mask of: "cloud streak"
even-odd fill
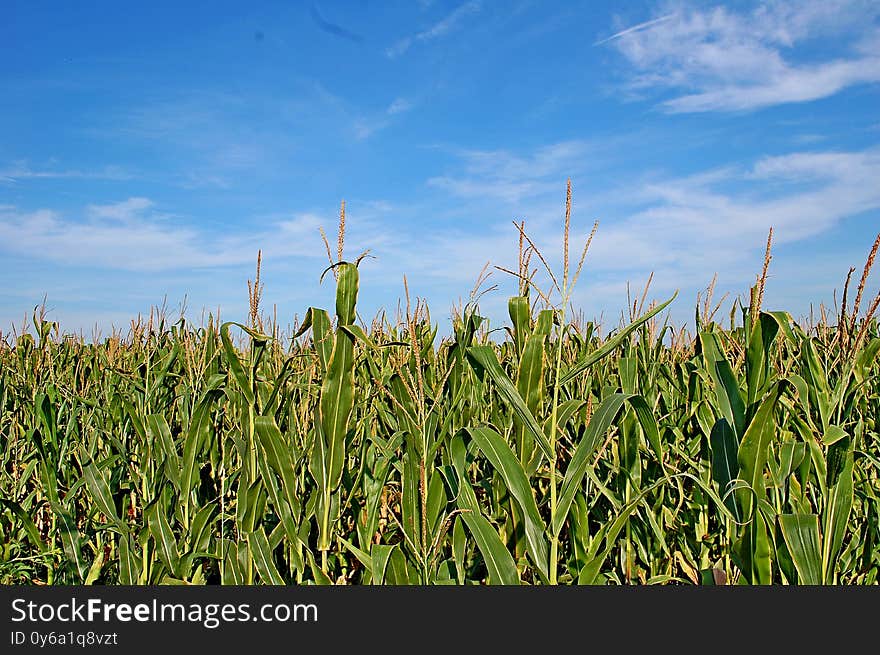
[[[0,169],[0,183],[14,183],[25,180],[46,179],[80,179],[127,180],[133,179],[134,176],[117,166],[107,166],[94,170],[80,170],[76,169],[60,170],[45,169],[41,170],[34,169],[26,162],[16,162],[4,169]]]
[[[415,106],[415,102],[403,97],[396,97],[388,106],[382,115],[378,116],[359,116],[352,121],[352,127],[354,134],[356,140],[360,141],[365,140],[384,129],[390,126],[395,118],[412,110]]]
[[[429,186],[441,189],[461,198],[481,198],[501,201],[513,205],[559,190],[566,176],[581,168],[589,147],[585,141],[570,140],[544,146],[525,156],[502,150],[463,150],[456,153],[462,165],[461,173],[437,176],[427,180]]]
[[[588,256],[585,275],[575,303],[581,306],[614,308],[628,280],[640,285],[654,271],[654,291],[660,295],[680,288],[683,298],[691,298],[719,273],[719,290],[743,293],[759,270],[768,230],[773,226],[775,245],[800,244],[817,237],[840,235],[842,221],[880,210],[880,148],[858,151],[794,152],[782,155],[757,158],[749,164],[724,166],[691,174],[628,182],[626,187],[590,195],[590,214],[585,220],[575,201],[574,230],[584,233],[597,215],[601,224]],[[446,275],[472,279],[486,260],[509,266],[515,253],[515,232],[509,220],[525,217],[527,229],[552,265],[557,266],[562,247],[560,172],[584,171],[592,149],[582,142],[564,142],[522,155],[501,151],[460,153],[463,174],[431,179],[431,185],[454,196],[473,216],[486,215],[487,207],[494,208],[493,220],[473,227],[467,235],[422,233],[419,252],[438,253],[436,262],[430,256],[417,259],[401,243],[397,260],[426,268],[435,278],[445,275],[441,253],[453,252],[454,263]],[[791,301],[793,305],[831,291],[852,263],[828,252],[822,254],[823,270],[805,270],[779,288],[783,293],[812,288]],[[688,320],[687,308],[675,314],[678,320]],[[851,253],[860,245],[841,241]]]
[[[769,226],[774,226],[776,244],[781,246],[832,233],[844,219],[880,209],[880,148],[858,151],[793,152],[785,155],[759,158],[747,165],[718,168],[683,177],[671,177],[627,185],[624,203],[615,210],[593,202],[587,222],[575,204],[575,232],[587,230],[596,210],[601,222],[575,302],[586,309],[614,307],[627,280],[639,284],[654,270],[654,292],[660,295],[678,287],[684,299],[706,285],[716,271],[722,275],[718,289],[742,292],[754,277]],[[364,273],[372,281],[365,291],[365,309],[387,302],[405,272],[417,294],[426,292],[436,311],[445,312],[456,295],[466,293],[485,262],[510,266],[516,251],[516,233],[509,221],[524,215],[530,233],[553,266],[561,249],[561,170],[583,169],[592,152],[586,143],[575,141],[548,145],[528,153],[459,150],[463,173],[433,186],[442,194],[447,192],[461,212],[478,217],[486,205],[499,205],[489,220],[462,224],[408,222],[406,214],[421,215],[423,208],[361,202],[362,208],[352,213],[350,241],[358,251],[369,247],[375,256]],[[9,205],[0,206],[0,253],[50,264],[74,277],[78,271],[109,270],[149,278],[163,273],[167,280],[191,279],[202,271],[227,281],[231,270],[250,268],[258,248],[275,269],[318,270],[325,262],[317,226],[333,224],[333,217],[304,212],[264,217],[257,230],[220,233],[195,227],[146,197],[130,197],[120,202],[86,205],[75,217],[47,209],[26,212]],[[795,283],[830,286],[836,262],[829,252],[823,259],[822,276],[811,270]],[[486,314],[503,321],[503,301],[487,298],[482,309]],[[514,216],[512,208],[535,208]],[[841,277],[850,262],[839,262]],[[515,287],[510,280],[499,296]],[[676,317],[688,319],[684,309]]]
[[[669,14],[664,16],[638,24],[620,31],[606,38],[595,42],[594,46],[604,44],[633,33],[647,29],[674,18],[677,14]]]
[[[674,179],[643,185],[636,199],[647,206],[606,228],[601,228],[591,255],[591,264],[605,270],[633,270],[633,262],[641,262],[641,266],[661,269],[668,281],[685,286],[690,278],[708,282],[714,272],[721,272],[737,283],[749,279],[754,258],[770,227],[774,227],[774,239],[777,244],[793,243],[831,231],[845,218],[880,209],[880,190],[873,182],[880,174],[880,149],[860,152],[809,152],[762,158],[749,167],[723,169],[714,174]]]
[[[401,114],[410,111],[414,106],[413,102],[403,97],[399,97],[394,99],[392,103],[388,107],[386,111],[387,115],[392,115]]]
[[[420,43],[426,43],[446,35],[452,31],[467,16],[478,12],[482,8],[479,2],[472,0],[461,5],[445,17],[428,28],[415,34],[401,39],[385,50],[387,57],[393,59],[405,54],[413,45]]]
[[[709,8],[687,2],[667,5],[663,16],[620,31],[597,43],[608,44],[619,52],[630,66],[626,87],[629,91],[671,93],[673,97],[661,101],[660,108],[667,113],[687,113],[754,110],[781,104],[806,102],[828,97],[852,86],[880,82],[880,30],[874,24],[880,13],[880,5],[856,0],[821,1],[817,0],[799,0],[757,4],[748,12],[723,7]],[[842,35],[852,46],[833,53],[827,38]]]
[[[85,218],[76,220],[48,209],[22,213],[13,207],[0,208],[0,250],[9,254],[53,262],[62,265],[128,271],[150,272],[232,267],[250,263],[260,248],[267,256],[317,258],[322,252],[317,228],[322,223],[315,214],[303,213],[277,220],[264,230],[216,236],[156,212],[152,202],[145,198],[130,198],[122,202],[106,205],[90,205],[84,210]]]

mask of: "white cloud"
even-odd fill
[[[406,98],[398,97],[390,104],[386,111],[387,115],[393,115],[407,112],[414,107],[414,103]]]
[[[668,14],[655,19],[640,23],[617,32],[610,36],[595,42],[594,45],[601,45],[630,34],[650,28],[675,17],[677,14]]]
[[[472,0],[461,5],[445,17],[428,28],[413,35],[402,38],[386,50],[386,55],[390,58],[396,58],[407,52],[413,44],[427,42],[448,34],[460,23],[463,18],[480,10],[481,6],[479,2]]]
[[[620,292],[628,280],[639,288],[653,270],[652,297],[668,297],[675,288],[682,291],[675,318],[682,322],[692,318],[692,298],[718,273],[718,300],[725,290],[734,296],[746,292],[760,270],[768,229],[774,227],[774,244],[784,249],[771,266],[773,297],[784,300],[786,309],[805,312],[809,301],[829,300],[850,265],[858,265],[862,245],[842,233],[844,220],[880,210],[880,148],[847,152],[800,152],[758,159],[746,165],[730,165],[683,177],[656,177],[649,181],[627,180],[625,187],[586,194],[577,182],[592,152],[584,143],[577,142],[540,149],[525,155],[502,152],[460,152],[464,174],[432,179],[432,185],[453,195],[462,215],[492,216],[488,222],[475,222],[467,234],[422,232],[418,248],[407,251],[408,242],[399,244],[397,258],[439,279],[472,280],[485,261],[515,267],[516,231],[509,221],[525,217],[527,230],[556,271],[561,267],[564,171],[575,170],[572,251],[579,248],[596,217],[600,222],[575,299],[575,304],[594,312],[604,307],[616,321],[615,309],[625,304]],[[823,257],[822,270],[804,264],[802,243],[809,238],[813,250],[818,236],[837,245]],[[775,266],[786,260],[785,278]],[[516,288],[511,281],[505,281],[505,292]],[[578,205],[586,197],[588,214]],[[799,265],[804,271],[791,277]]]
[[[94,218],[102,219],[109,219],[124,222],[130,221],[140,217],[142,213],[153,206],[153,202],[146,198],[140,197],[133,197],[124,201],[107,205],[89,205],[87,208],[88,215]]]
[[[278,169],[286,154],[295,149],[292,125],[305,123],[307,112],[321,112],[327,116],[335,115],[330,96],[321,95],[321,89],[305,86],[295,101],[284,95],[268,98],[259,95],[246,97],[230,92],[211,92],[195,89],[184,92],[169,92],[168,97],[142,104],[113,106],[108,111],[108,116],[100,123],[85,129],[84,133],[93,139],[139,144],[158,157],[160,173],[152,171],[151,178],[159,177],[183,188],[226,187],[242,176]]]
[[[399,97],[394,99],[382,113],[377,115],[359,116],[351,120],[351,126],[355,139],[359,141],[367,139],[391,125],[396,116],[408,112],[415,106],[413,102],[403,97]]]
[[[636,262],[641,267],[664,269],[667,276],[686,284],[689,279],[708,281],[714,272],[726,274],[729,280],[742,281],[753,275],[752,266],[770,227],[774,227],[774,243],[790,243],[821,234],[835,227],[842,219],[880,208],[880,189],[875,182],[880,176],[880,150],[860,152],[797,153],[761,159],[748,169],[726,169],[717,175],[671,180],[643,186],[639,200],[649,202],[647,207],[610,226],[600,228],[591,259],[594,265],[607,270],[631,270]],[[736,192],[724,188],[738,184]]]
[[[360,117],[353,121],[352,128],[356,139],[360,141],[367,139],[376,133],[382,130],[390,125],[390,121],[386,119],[375,119]]]
[[[541,147],[529,156],[522,156],[503,150],[482,151],[478,150],[464,150],[456,153],[462,161],[463,169],[462,174],[437,176],[427,180],[430,186],[446,190],[459,197],[492,199],[514,204],[549,193],[558,192],[566,177],[581,168],[589,147],[585,141],[572,140]]]
[[[610,190],[605,200],[587,192],[590,215],[579,208],[579,185],[575,185],[572,249],[577,250],[596,215],[601,220],[574,302],[589,313],[603,308],[615,323],[627,280],[639,291],[649,272],[655,272],[650,298],[667,297],[675,287],[682,290],[675,320],[690,320],[693,295],[719,273],[718,298],[726,290],[743,294],[758,272],[768,228],[773,225],[777,247],[820,235],[842,246],[824,254],[820,267],[796,262],[798,248],[787,247],[773,262],[771,293],[793,312],[807,311],[804,302],[830,297],[830,290],[839,285],[859,244],[850,243],[843,255],[842,220],[880,208],[880,148],[861,151],[800,152],[758,159],[747,165],[718,168],[685,177],[627,181],[625,190]],[[453,197],[444,205],[441,192],[415,206],[360,201],[350,202],[346,254],[350,259],[369,247],[377,259],[363,263],[365,312],[382,303],[391,313],[403,273],[408,276],[412,293],[428,297],[443,328],[450,303],[467,293],[485,262],[515,268],[517,234],[510,221],[524,216],[529,232],[554,267],[559,268],[565,173],[583,169],[594,153],[584,142],[557,143],[525,154],[505,151],[459,151],[463,172],[433,186]],[[219,281],[199,294],[209,305],[222,297],[225,309],[233,268],[250,272],[257,249],[263,249],[266,277],[285,271],[319,271],[327,261],[317,228],[322,225],[332,234],[335,211],[322,215],[303,213],[257,217],[255,231],[209,232],[168,212],[148,199],[134,197],[115,204],[92,204],[75,217],[46,209],[27,212],[8,206],[0,207],[0,252],[58,265],[57,270],[73,276],[78,267],[132,272],[131,277],[156,279],[149,289],[160,289],[164,278],[192,291],[192,279],[198,271]],[[504,322],[504,300],[517,286],[512,279],[496,271],[492,281],[502,285],[498,293],[484,301],[483,311],[498,325]],[[459,222],[445,222],[442,215],[453,207]],[[326,293],[328,285],[312,290],[310,278],[308,294]],[[284,285],[269,285],[276,294]]]
[[[74,219],[46,209],[25,213],[9,207],[0,209],[0,249],[10,254],[51,261],[59,264],[131,271],[158,271],[235,266],[252,263],[258,248],[268,257],[321,257],[323,252],[318,231],[321,219],[313,214],[303,213],[276,219],[261,230],[220,235],[182,224],[152,210],[154,204],[146,198],[132,198],[112,205],[89,205],[85,211],[85,219]]]
[[[816,143],[827,140],[828,136],[821,134],[805,133],[803,134],[799,134],[792,137],[792,141],[796,144],[803,145],[807,145]]]
[[[751,110],[779,104],[810,101],[830,96],[850,86],[880,81],[880,30],[874,24],[880,13],[880,4],[858,0],[781,1],[755,4],[749,12],[721,7],[710,8],[685,2],[664,5],[661,17],[620,31],[601,41],[617,49],[633,68],[627,85],[631,91],[659,90],[672,91],[675,95],[660,104],[669,113]],[[849,48],[841,47],[843,42],[854,44]]]
[[[0,182],[14,183],[22,180],[43,179],[87,179],[128,180],[134,176],[117,166],[106,166],[100,169],[90,170],[68,169],[64,170],[42,169],[35,169],[25,161],[18,161],[0,171]]]

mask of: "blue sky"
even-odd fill
[[[764,306],[803,316],[839,291],[850,265],[860,270],[880,224],[880,3],[854,0],[705,3],[671,2],[358,1],[346,2],[216,2],[200,7],[168,2],[5,2],[0,25],[0,276],[0,330],[21,322],[43,298],[64,330],[107,330],[166,300],[173,313],[186,296],[190,317],[221,306],[224,318],[243,320],[257,249],[263,249],[264,305],[289,323],[311,305],[332,308],[332,282],[318,283],[327,260],[318,227],[334,238],[339,202],[347,201],[347,258],[369,248],[375,257],[361,263],[361,313],[368,320],[380,306],[395,312],[406,274],[411,294],[428,299],[434,321],[447,331],[450,308],[469,294],[484,264],[515,267],[518,237],[512,221],[526,220],[526,229],[554,266],[559,266],[566,177],[573,184],[573,244],[580,244],[596,219],[600,225],[572,301],[587,315],[615,324],[626,303],[627,283],[637,296],[653,271],[651,298],[661,299],[680,289],[672,317],[691,322],[696,295],[717,274],[716,296],[745,294],[760,269],[767,230],[774,226],[774,255]],[[516,282],[497,270],[480,308],[500,326]]]

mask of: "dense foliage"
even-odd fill
[[[664,302],[602,338],[592,323],[571,322],[560,307],[541,309],[525,283],[510,303],[505,339],[490,338],[474,304],[455,316],[452,336],[442,340],[422,309],[368,327],[356,319],[359,267],[345,261],[332,267],[338,283],[335,316],[310,308],[298,334],[285,342],[265,334],[257,317],[248,324],[135,323],[128,335],[93,342],[59,335],[53,324],[35,318],[35,331],[0,345],[0,575],[5,584],[307,583],[398,584],[748,583],[875,584],[879,565],[880,458],[878,353],[880,342],[876,321],[842,313],[835,325],[797,326],[786,313],[760,311],[757,292],[748,306],[736,306],[726,329],[698,310],[695,338],[661,324]]]

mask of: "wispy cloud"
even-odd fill
[[[157,211],[153,202],[146,198],[134,197],[118,203],[86,206],[82,218],[73,218],[49,209],[24,212],[8,206],[0,209],[0,251],[66,265],[149,272],[236,266],[249,263],[258,249],[271,256],[316,258],[322,252],[317,228],[322,222],[318,216],[306,212],[276,219],[263,229],[218,235],[184,223],[179,219]]]
[[[777,246],[800,243],[792,252],[802,252],[803,242],[824,235],[840,235],[842,221],[880,210],[880,148],[859,151],[796,152],[780,156],[758,157],[750,163],[722,166],[684,176],[657,176],[629,180],[626,187],[588,195],[590,215],[584,215],[575,196],[575,231],[585,232],[596,217],[601,223],[587,259],[587,272],[575,303],[586,308],[616,307],[627,280],[640,285],[653,270],[656,294],[681,289],[683,298],[691,298],[719,273],[719,288],[737,294],[746,291],[760,267],[764,242],[772,225]],[[432,186],[453,196],[464,212],[476,216],[487,215],[487,208],[497,207],[490,220],[474,224],[466,235],[422,233],[418,261],[401,246],[398,260],[426,266],[436,278],[444,274],[442,256],[435,262],[429,254],[456,251],[455,243],[465,244],[452,257],[447,275],[473,278],[486,259],[507,266],[516,250],[510,219],[526,218],[528,231],[552,264],[562,249],[560,176],[572,171],[573,177],[587,170],[593,147],[581,142],[565,142],[520,155],[502,151],[460,153],[462,174],[429,180]],[[805,299],[828,298],[851,262],[826,252],[821,269],[806,271],[779,287],[790,294],[795,312]],[[677,320],[688,320],[688,309],[676,313]],[[849,253],[860,247],[850,241],[845,243]]]
[[[643,185],[633,199],[645,204],[644,208],[608,226],[601,227],[591,254],[591,263],[606,270],[633,269],[633,261],[662,272],[667,280],[686,286],[690,280],[708,281],[714,272],[725,274],[729,280],[740,281],[753,274],[754,258],[769,228],[773,226],[776,244],[792,243],[821,234],[836,227],[843,219],[880,208],[880,189],[873,182],[880,174],[880,149],[860,152],[809,152],[762,158],[747,168],[730,167],[699,176],[671,179]]]
[[[675,17],[675,14],[667,14],[667,15],[638,24],[622,30],[615,33],[610,36],[598,41],[593,44],[595,45],[601,45],[622,37],[657,25]]]
[[[827,136],[822,134],[808,133],[799,134],[792,137],[792,141],[797,144],[804,145],[812,144],[827,140]]]
[[[142,147],[162,160],[163,172],[181,186],[225,186],[229,180],[246,173],[271,169],[282,153],[291,151],[295,139],[289,127],[304,116],[322,109],[327,113],[333,112],[332,98],[324,96],[318,85],[301,84],[302,94],[296,97],[279,94],[272,98],[265,96],[247,97],[242,93],[194,89],[168,91],[155,100],[110,108],[108,117],[100,123],[84,130],[84,134],[92,138]]]
[[[424,30],[401,39],[385,50],[388,58],[395,58],[405,54],[415,43],[425,43],[446,35],[454,29],[467,16],[478,12],[481,8],[481,3],[473,0],[461,5],[439,21]]]
[[[403,97],[397,97],[390,103],[382,114],[369,116],[359,116],[352,121],[352,126],[355,138],[360,141],[371,137],[378,132],[390,126],[395,118],[403,114],[412,110],[415,106],[415,102]]]
[[[850,86],[880,81],[880,30],[875,23],[880,14],[880,5],[862,0],[804,0],[780,2],[756,4],[751,10],[737,10],[724,7],[711,8],[686,2],[664,5],[662,16],[619,31],[599,42],[616,48],[633,68],[626,86],[631,90],[671,91],[675,96],[662,101],[661,108],[670,113],[752,110],[779,104],[811,101],[833,95]],[[834,36],[853,45],[835,49]],[[822,56],[816,57],[816,46],[824,46]]]
[[[580,169],[589,147],[585,141],[572,140],[557,143],[539,148],[529,155],[522,155],[503,150],[463,150],[455,152],[462,169],[460,173],[433,177],[427,181],[430,186],[446,190],[456,196],[467,198],[483,198],[501,201],[513,205],[559,189],[566,176]]]
[[[371,117],[365,117],[361,116],[353,120],[352,127],[355,138],[359,141],[367,139],[389,126],[391,122],[387,116],[382,116],[377,118]]]
[[[134,176],[118,166],[107,166],[92,170],[69,169],[61,170],[48,168],[44,169],[36,169],[32,167],[25,161],[20,161],[0,170],[0,182],[13,183],[24,180],[41,179],[93,179],[116,180],[132,180]]]
[[[408,99],[403,97],[399,97],[394,99],[385,112],[389,115],[401,114],[409,111],[414,107],[414,103]]]
[[[105,205],[90,205],[86,207],[86,212],[89,217],[97,219],[106,219],[123,222],[126,222],[140,219],[145,211],[151,208],[154,203],[147,198],[139,197],[133,197],[124,201]]]
[[[591,206],[589,219],[575,207],[575,231],[588,230],[596,211],[601,222],[575,302],[591,311],[599,306],[614,310],[626,281],[640,283],[654,270],[654,294],[677,288],[690,297],[719,271],[719,286],[739,293],[753,279],[769,226],[774,226],[777,245],[792,243],[837,230],[844,219],[880,209],[880,148],[861,151],[794,152],[786,155],[759,158],[747,165],[727,166],[689,175],[629,183],[624,203],[611,210],[600,202]],[[561,249],[561,212],[564,188],[559,177],[571,169],[584,171],[592,146],[578,141],[553,144],[527,153],[459,150],[462,173],[432,186],[449,194],[450,205],[473,217],[484,215],[480,208],[496,203],[501,209],[485,220],[452,224],[411,222],[406,216],[422,214],[424,208],[365,202],[352,203],[349,239],[353,253],[369,247],[378,258],[365,267],[365,309],[388,303],[405,272],[415,293],[427,295],[439,317],[459,295],[466,292],[485,263],[509,265],[516,251],[516,234],[510,223],[513,207],[553,207],[553,224],[526,215],[532,236],[552,263]],[[131,197],[115,203],[94,203],[73,214],[43,209],[27,212],[7,204],[0,207],[0,252],[58,266],[74,277],[78,270],[113,270],[139,277],[159,275],[183,288],[201,271],[217,280],[236,279],[229,269],[250,270],[257,248],[278,269],[317,270],[325,264],[317,228],[334,224],[333,213],[294,212],[253,218],[258,228],[225,232],[208,231],[148,197]],[[823,282],[813,270],[799,282],[831,287],[836,264],[842,276],[850,262],[836,262],[830,254],[822,262]],[[503,298],[486,298],[481,309],[487,315],[503,320]],[[207,303],[227,299],[216,287],[199,292]],[[442,198],[435,196],[425,201],[442,208]],[[163,282],[144,290],[154,295]],[[689,318],[683,309],[678,320]]]

